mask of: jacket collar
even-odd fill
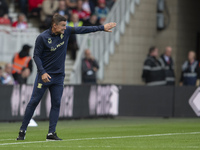
[[[52,28],[51,26],[48,30],[48,33],[52,36],[58,36],[56,35],[54,35],[56,34],[52,32]],[[59,35],[61,34],[57,34]]]

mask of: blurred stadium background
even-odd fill
[[[65,87],[62,100],[60,118],[64,120],[70,119],[92,118],[95,120],[63,121],[60,122],[60,129],[61,135],[65,137],[64,131],[71,134],[67,139],[79,139],[78,133],[72,134],[77,131],[73,127],[76,123],[78,131],[86,136],[81,135],[80,138],[89,138],[96,137],[97,142],[91,146],[89,142],[81,143],[82,147],[76,147],[76,143],[69,149],[117,149],[117,143],[110,141],[111,145],[102,140],[100,146],[97,138],[106,137],[113,137],[124,136],[161,134],[176,133],[181,134],[171,138],[177,141],[177,143],[170,141],[170,137],[161,139],[159,141],[166,140],[167,144],[159,145],[156,139],[145,139],[143,143],[138,140],[136,145],[130,144],[136,139],[130,139],[126,141],[119,141],[126,143],[123,145],[119,145],[118,149],[165,149],[199,149],[200,145],[194,139],[199,138],[198,128],[199,122],[197,116],[200,109],[199,103],[199,99],[195,99],[198,93],[193,98],[195,101],[196,114],[189,104],[189,100],[197,88],[196,86],[179,86],[179,82],[181,74],[181,67],[183,63],[187,58],[188,51],[192,50],[196,51],[197,59],[200,62],[200,0],[116,0],[103,23],[111,22],[116,22],[117,26],[112,33],[105,33],[103,32],[84,35],[77,35],[77,41],[79,49],[75,60],[72,59],[68,53],[66,60],[65,76]],[[13,143],[13,139],[18,131],[19,123],[14,123],[8,124],[4,122],[10,122],[21,121],[23,117],[25,108],[30,98],[35,76],[37,72],[36,67],[34,63],[32,75],[28,78],[28,84],[24,85],[0,85],[0,126],[5,136],[0,138],[0,148],[10,148],[13,144],[4,144],[7,143]],[[150,87],[145,85],[141,78],[143,67],[149,48],[155,45],[159,50],[159,54],[163,53],[166,46],[171,46],[173,50],[172,55],[175,64],[176,86],[160,86]],[[26,44],[33,46],[30,54],[33,55],[34,45],[36,37],[44,30],[40,28],[38,18],[27,17],[28,28],[23,30],[12,27],[10,25],[0,24],[0,66],[4,67],[5,63],[12,63],[12,59],[15,53],[20,51],[23,45]],[[81,65],[84,54],[84,50],[89,48],[92,54],[99,64],[99,68],[97,75],[98,83],[94,85],[82,84],[81,75]],[[34,118],[36,121],[47,120],[50,108],[50,98],[48,90],[35,112]],[[8,15],[12,22],[16,21],[20,9],[18,0],[6,0],[9,9]],[[48,127],[47,122],[39,122],[38,130],[44,131]],[[184,139],[180,139],[182,133],[192,135],[184,137],[189,141],[186,145]],[[33,137],[28,139],[28,141],[40,141],[44,139],[40,136],[39,140]],[[30,129],[30,135],[35,133],[37,137],[37,129]],[[131,118],[133,117],[161,117],[159,118]],[[171,118],[171,117],[183,119],[167,119],[168,121],[160,118]],[[44,144],[37,148],[47,149]],[[94,122],[94,127],[90,129],[90,123]],[[116,126],[120,128],[118,131],[113,130]],[[151,140],[159,146],[152,145]],[[66,145],[61,145],[60,149],[66,147]],[[95,131],[99,129],[103,134]],[[113,117],[117,117],[116,120],[112,120]],[[180,146],[183,142],[186,146]],[[101,120],[96,119],[104,117]],[[179,129],[184,124],[186,125]],[[148,145],[141,147],[141,145]]]

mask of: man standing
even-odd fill
[[[159,59],[161,63],[165,70],[165,71],[166,83],[167,81],[166,85],[170,85],[174,86],[175,84],[175,77],[174,68],[174,64],[173,60],[171,56],[172,52],[172,48],[169,46],[165,48],[165,51],[163,55],[161,55],[160,59]]]
[[[27,106],[21,128],[17,140],[24,140],[28,124],[33,115],[35,109],[39,103],[43,95],[47,88],[49,89],[51,96],[51,108],[49,118],[49,130],[46,139],[49,140],[61,140],[55,132],[59,115],[61,96],[62,98],[63,87],[65,62],[68,39],[71,34],[81,34],[99,31],[113,32],[110,30],[115,27],[117,23],[108,23],[103,26],[79,27],[72,27],[66,26],[66,18],[58,14],[55,14],[52,19],[52,23],[51,28],[46,30],[37,37],[35,45],[34,56],[34,60],[37,66],[38,71],[35,82],[32,95],[30,101]]]
[[[96,83],[96,73],[99,68],[99,66],[95,59],[93,58],[89,49],[86,49],[85,52],[85,57],[82,61],[82,82],[85,83],[94,83],[92,84]]]
[[[30,53],[30,49],[33,48],[29,45],[25,44],[24,46],[23,44],[22,50],[18,53],[16,53],[13,59],[12,74],[14,78],[14,80],[18,82],[19,77],[20,79],[21,74],[24,69],[29,70],[30,74],[29,75],[31,74],[33,66],[32,64],[32,60],[29,54]],[[27,76],[25,79],[25,84],[27,80]]]
[[[199,67],[199,63],[196,59],[196,55],[194,51],[189,51],[188,54],[188,60],[186,60],[182,66],[182,70],[180,82],[180,86],[184,85],[187,86],[193,86],[198,85],[198,79],[200,79]]]
[[[166,85],[165,76],[164,68],[162,66],[159,60],[157,59],[158,55],[158,49],[156,47],[152,47],[149,49],[149,53],[144,63],[142,78],[146,84],[146,85],[151,86],[157,86]]]

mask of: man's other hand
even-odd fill
[[[45,82],[43,83],[50,82],[51,77],[48,73],[44,73],[42,76],[42,81]]]

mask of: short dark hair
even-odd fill
[[[62,21],[67,21],[67,19],[63,16],[57,13],[53,15],[51,26],[52,24],[52,27],[54,23],[57,24]]]
[[[149,54],[148,52],[149,56],[152,52],[155,52],[153,51],[157,48],[154,46],[153,46],[149,48]]]

